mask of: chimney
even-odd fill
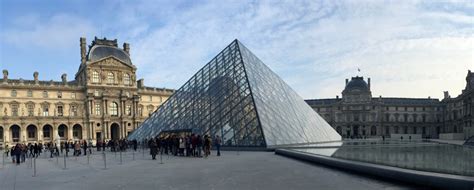
[[[38,78],[39,74],[36,70],[33,74],[35,84],[38,84],[39,80],[38,82]]]
[[[3,70],[3,80],[7,81],[8,79],[8,70],[4,69],[6,70]]]
[[[347,78],[345,81],[345,82],[346,87],[349,81]]]
[[[368,85],[369,91],[371,88],[371,80],[372,79],[368,78]]]
[[[123,49],[126,53],[130,55],[129,49],[130,51],[130,47],[129,43],[124,43],[123,45]]]
[[[444,99],[448,99],[449,97],[449,92],[448,91],[444,91]]]
[[[67,73],[66,75],[65,73],[61,75],[61,77],[63,84],[67,84]]]
[[[137,87],[139,88],[143,88],[144,86],[144,79],[139,79],[137,82]]]
[[[339,98],[338,94],[336,97],[336,100],[340,99]]]
[[[86,62],[86,39],[85,37],[81,37],[80,40],[81,56],[81,64],[85,64]]]

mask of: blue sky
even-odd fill
[[[372,78],[372,96],[399,97],[442,97],[442,91],[449,90],[452,96],[458,95],[465,86],[465,78],[468,69],[474,70],[474,3],[470,1],[360,1],[242,1],[238,0],[224,1],[117,1],[113,0],[69,1],[6,0],[0,2],[0,69],[8,69],[11,78],[32,79],[34,70],[40,72],[40,80],[60,80],[61,73],[67,73],[69,79],[73,79],[80,63],[79,37],[86,36],[88,44],[96,36],[131,43],[131,59],[138,69],[138,78],[144,78],[147,86],[178,88],[200,68],[234,39],[239,39],[265,63],[278,74],[304,98],[333,98],[343,90],[345,79],[357,75]]]

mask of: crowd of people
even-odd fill
[[[141,144],[144,149],[145,146],[150,149],[150,153],[154,161],[159,153],[169,155],[188,157],[202,157],[207,158],[211,153],[211,149],[213,145],[216,147],[217,152],[217,156],[220,156],[220,148],[222,141],[219,135],[212,139],[209,135],[202,136],[200,135],[192,134],[190,135],[170,135],[166,137],[158,137],[148,140],[144,140]],[[5,149],[5,153],[7,157],[11,157],[13,163],[18,164],[25,162],[26,158],[37,158],[48,151],[50,158],[62,155],[68,157],[71,150],[73,156],[78,156],[92,154],[93,144],[84,140],[78,140],[80,141],[61,142],[59,146],[55,143],[51,142],[43,144],[44,143],[30,143],[26,144],[22,143],[18,143],[10,148],[6,144]],[[105,151],[108,149],[113,152],[124,151],[131,149],[136,152],[140,142],[136,140],[117,139],[108,141],[102,140],[97,141],[96,146],[97,151]]]
[[[212,146],[214,144],[216,148],[217,152],[217,156],[220,156],[220,148],[222,141],[218,135],[213,139],[208,135],[203,136],[195,134],[189,135],[181,135],[183,136],[175,135],[170,135],[166,137],[157,137],[152,139],[146,140],[147,144],[150,149],[150,154],[152,155],[152,159],[156,159],[156,155],[160,153],[162,154],[178,156],[193,157],[204,157],[206,158],[210,155]]]

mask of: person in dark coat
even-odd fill
[[[137,149],[137,144],[138,144],[136,139],[134,139],[133,142],[133,148],[135,152]]]
[[[150,152],[152,156],[152,159],[155,160],[156,160],[156,156],[158,153],[158,148],[157,144],[155,140],[151,139],[150,142],[151,140],[149,147],[150,145]]]
[[[84,156],[88,155],[87,154],[88,145],[86,141],[84,141],[83,144]]]
[[[17,165],[20,165],[20,161],[21,151],[22,151],[20,145],[18,144],[17,143],[12,153],[12,157],[13,155],[15,156],[15,160]]]

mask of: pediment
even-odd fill
[[[132,65],[126,63],[112,56],[110,56],[104,58],[88,64],[88,66],[93,66],[106,67],[123,68],[135,69],[136,67]]]

